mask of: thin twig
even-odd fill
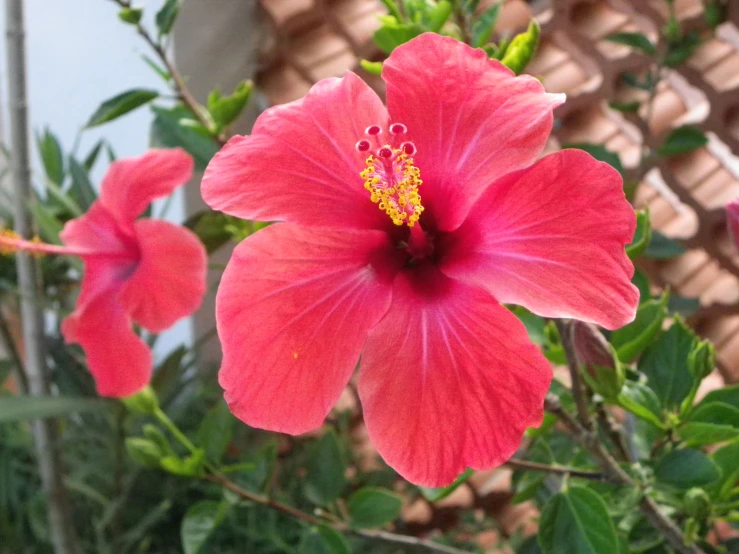
[[[448,554],[469,554],[469,552],[425,539],[378,530],[369,530],[355,529],[342,522],[323,520],[312,515],[272,499],[241,488],[226,477],[221,475],[206,475],[206,479],[227,489],[242,498],[287,514],[295,518],[313,525],[327,525],[339,531],[349,533],[366,538],[397,544],[409,545],[426,549],[430,551]]]
[[[623,461],[629,462],[633,461],[629,447],[624,436],[622,427],[607,410],[603,404],[599,404],[596,408],[596,414],[601,426],[608,435],[610,439]]]
[[[460,0],[455,0],[453,3],[453,9],[456,22],[460,30],[461,34],[462,41],[466,44],[471,45],[471,38],[469,34],[468,28],[468,24],[466,16],[462,8]]]
[[[28,205],[32,195],[26,85],[26,63],[23,0],[6,0],[7,66],[12,155],[10,161],[12,171],[14,194],[14,221],[16,233],[28,239],[33,235]],[[56,420],[50,418],[33,420],[33,433],[38,467],[45,496],[52,544],[55,554],[76,554],[79,550],[70,503],[63,482],[62,462],[59,450],[59,430]],[[29,395],[36,397],[50,396],[44,345],[43,314],[38,299],[40,295],[40,282],[36,259],[20,250],[16,256],[23,337],[25,352],[25,368]]]
[[[14,366],[14,376],[16,380],[19,391],[23,394],[27,394],[28,386],[24,365],[7,321],[2,312],[2,306],[0,306],[0,340],[11,359]]]
[[[138,33],[150,47],[165,67],[167,70],[174,84],[174,89],[178,97],[203,127],[210,130],[211,128],[211,123],[203,113],[200,105],[190,92],[186,85],[185,81],[171,58],[167,53],[159,41],[155,39],[141,23],[136,23],[136,29]],[[111,0],[116,4],[122,8],[130,8],[131,4],[130,0]],[[225,137],[219,135],[214,135],[215,140],[222,146],[226,143]]]
[[[543,464],[517,459],[510,459],[503,465],[516,469],[544,472],[556,474],[605,482],[611,481],[607,476],[600,472],[591,471],[565,466]]]

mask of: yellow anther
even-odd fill
[[[0,255],[6,255],[11,254],[16,252],[20,249],[11,243],[1,240],[4,239],[8,239],[11,241],[20,241],[23,239],[15,231],[8,229],[0,228]]]
[[[399,226],[405,224],[412,228],[419,220],[421,214],[424,210],[418,188],[422,184],[419,168],[414,165],[413,159],[399,149],[394,149],[392,155],[389,159],[376,158],[372,155],[365,159],[367,167],[359,173],[364,180],[364,188],[370,192],[370,199],[374,203],[390,217],[394,224]]]

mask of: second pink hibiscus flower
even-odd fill
[[[427,33],[396,49],[383,66],[387,88],[387,110],[375,93],[355,74],[319,82],[303,100],[269,109],[258,118],[252,136],[233,138],[212,161],[203,180],[203,197],[214,208],[245,219],[280,222],[257,233],[238,245],[221,281],[217,302],[217,323],[225,355],[219,379],[232,412],[251,426],[295,434],[319,427],[349,380],[361,356],[359,390],[369,436],[385,460],[409,481],[429,486],[447,485],[467,467],[482,469],[501,464],[517,450],[525,428],[540,423],[552,372],[547,361],[529,340],[524,327],[501,303],[521,304],[541,316],[578,318],[614,329],[634,319],[639,291],[629,282],[634,269],[623,250],[634,234],[635,216],[624,196],[618,172],[581,151],[565,150],[536,161],[552,128],[553,109],[564,100],[562,95],[546,94],[538,80],[513,73],[481,52],[449,38]]]

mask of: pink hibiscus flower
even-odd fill
[[[84,261],[85,271],[75,311],[62,322],[62,333],[67,343],[79,343],[85,351],[99,394],[112,397],[125,397],[137,392],[149,383],[152,370],[152,355],[146,344],[132,329],[131,321],[152,332],[161,332],[198,308],[206,289],[206,253],[198,238],[189,230],[165,221],[137,218],[153,200],[170,194],[190,179],[193,169],[193,159],[181,149],[151,150],[142,156],[114,162],[103,180],[100,197],[83,216],[67,222],[60,236],[65,246],[55,246],[9,237],[0,238],[0,246],[37,252],[79,256]]]
[[[382,69],[387,86],[387,107],[356,74],[318,82],[304,99],[269,109],[258,118],[251,136],[233,138],[211,162],[203,179],[202,196],[214,209],[251,220],[278,221],[238,245],[222,279],[217,298],[217,321],[224,357],[219,379],[232,412],[249,425],[296,435],[319,427],[348,382],[361,356],[359,392],[370,438],[386,462],[411,482],[431,486],[447,485],[466,467],[481,469],[500,465],[516,451],[525,428],[540,424],[552,370],[517,318],[500,303],[521,304],[541,316],[578,318],[614,329],[634,319],[639,291],[629,282],[634,270],[623,249],[635,232],[635,214],[625,198],[619,173],[580,150],[565,150],[537,161],[552,128],[554,108],[565,98],[547,93],[532,76],[517,76],[482,51],[434,34],[425,34],[394,50]]]

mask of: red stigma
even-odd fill
[[[375,136],[380,134],[382,130],[380,126],[378,125],[372,125],[368,127],[367,127],[364,133],[370,136]]]
[[[369,150],[371,145],[370,145],[369,141],[362,139],[356,143],[355,147],[358,152],[365,152]]]
[[[403,142],[400,147],[401,149],[406,155],[411,156],[415,154],[417,150],[414,144],[415,143],[409,142]]]
[[[386,145],[381,148],[377,151],[377,156],[384,159],[388,159],[393,156],[393,151],[391,147]]]
[[[389,131],[391,134],[396,135],[406,134],[407,132],[407,128],[404,124],[400,123],[395,123],[390,126]]]

